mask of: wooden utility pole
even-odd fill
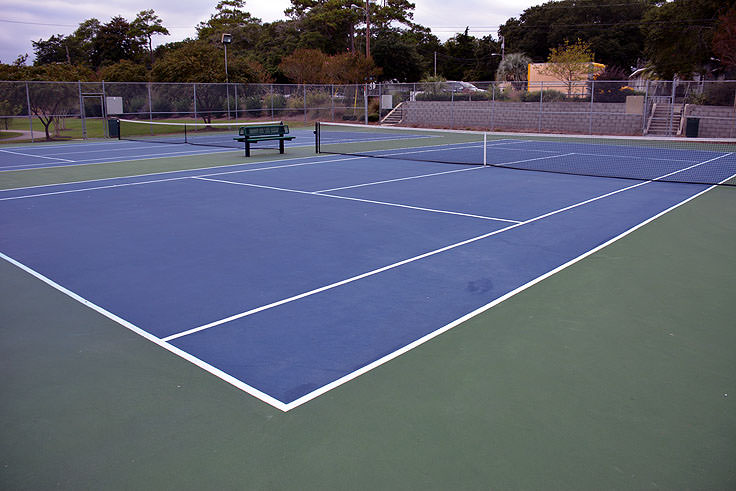
[[[366,17],[366,57],[367,59],[371,57],[370,52],[370,0],[366,0],[366,5],[365,9]]]

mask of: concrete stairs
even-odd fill
[[[402,102],[389,112],[381,121],[381,125],[393,126],[398,125],[402,122],[403,118],[403,102]]]
[[[682,104],[659,103],[655,103],[652,108],[652,112],[647,127],[646,134],[654,136],[672,136],[678,134],[680,130],[683,107]]]

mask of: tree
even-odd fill
[[[250,13],[245,11],[245,0],[220,0],[216,6],[215,11],[208,21],[197,24],[198,39],[219,45],[223,33],[228,33],[232,35],[232,51],[252,48],[257,38],[261,20],[253,17]]]
[[[383,79],[400,81],[405,82],[418,80],[424,73],[424,64],[415,44],[410,36],[398,29],[388,28],[381,28],[376,33],[375,40],[372,44],[371,53],[376,65],[382,67],[383,73]]]
[[[188,40],[176,44],[176,48],[167,50],[154,64],[151,74],[153,81],[164,82],[198,82],[202,83],[225,82],[226,78],[224,67],[224,53],[221,47],[199,40]],[[255,83],[267,81],[267,75],[259,63],[236,54],[228,56],[229,75],[230,81],[242,83]]]
[[[644,44],[644,36],[640,29],[641,20],[645,13],[661,2],[657,0],[618,0],[611,2],[601,2],[597,0],[559,0],[528,8],[518,18],[511,18],[501,26],[498,33],[504,36],[507,49],[526,53],[535,61],[543,61],[547,58],[550,47],[558,46],[566,39],[580,39],[589,42],[598,59],[604,64],[621,66],[628,68],[634,66],[642,51]]]
[[[290,55],[285,57],[282,61],[279,67],[282,73],[292,81],[300,84],[309,83],[326,83],[323,70],[327,57],[323,52],[315,49],[305,49],[301,48],[296,50]]]
[[[318,49],[329,54],[337,54],[347,51],[354,52],[359,50],[356,46],[365,45],[365,28],[359,31],[358,26],[366,26],[366,0],[291,0],[292,6],[284,12],[294,21],[298,23],[301,30],[300,47]],[[379,3],[369,5],[369,15],[371,26],[377,30],[398,25],[413,27],[412,21],[414,5],[406,0],[386,0]]]
[[[572,95],[572,90],[576,83],[582,80],[587,80],[589,76],[595,73],[596,69],[593,62],[594,58],[589,44],[578,39],[575,43],[571,44],[567,40],[561,45],[550,50],[550,54],[547,61],[547,65],[542,72],[564,82],[567,89],[567,93],[568,97]]]
[[[297,49],[290,55],[285,57],[280,65],[280,70],[292,81],[300,84],[309,83],[364,83],[368,77],[376,77],[381,74],[372,59],[366,59],[362,54],[354,53],[345,53],[329,56],[318,50],[310,49]]]
[[[500,53],[500,45],[490,36],[479,39],[469,35],[467,27],[464,32],[456,35],[444,43],[443,48],[438,55],[438,73],[452,80],[470,80],[475,81],[492,79],[500,60],[492,55]]]
[[[627,95],[633,94],[633,89],[627,87],[627,73],[619,67],[609,66],[604,69],[595,75],[594,82],[591,82],[595,102],[625,102]]]
[[[34,64],[38,66],[51,63],[64,62],[71,62],[69,50],[69,38],[61,34],[53,35],[47,40],[40,39],[37,41],[32,41],[32,44],[35,57]]]
[[[732,7],[731,9],[720,17],[713,38],[713,51],[723,65],[728,68],[732,69],[736,69],[736,7]]]
[[[79,109],[79,96],[77,84],[61,84],[54,82],[45,82],[50,80],[71,82],[83,80],[94,80],[94,73],[87,68],[71,65],[67,63],[54,63],[42,66],[24,67],[18,67],[20,79],[37,82],[28,84],[29,90],[30,110],[44,126],[46,139],[51,139],[50,126],[54,122],[55,136],[59,136],[60,124],[63,119],[73,113],[75,108]]]
[[[736,0],[674,0],[649,11],[642,20],[642,29],[645,35],[645,47],[644,52],[654,71],[661,77],[671,80],[676,74],[687,79],[694,73],[706,73],[711,65],[711,59],[714,55],[712,48],[713,35],[719,14],[736,4]]]
[[[154,9],[150,9],[139,12],[134,20],[131,24],[130,29],[132,35],[147,39],[150,57],[150,62],[152,67],[154,61],[152,45],[152,36],[156,34],[169,35],[169,31],[163,26],[163,22],[155,13]]]
[[[142,53],[142,41],[131,30],[131,25],[127,20],[120,16],[115,16],[107,23],[100,26],[92,42],[92,49],[91,58],[93,67],[98,68],[107,64],[112,64],[124,59],[135,60],[139,58]]]
[[[528,71],[528,66],[533,60],[522,53],[511,53],[506,55],[500,63],[496,73],[496,80],[501,81],[511,81],[513,88],[517,90],[523,89],[524,83],[527,79]]]
[[[278,21],[276,22],[263,24],[259,30],[255,43],[250,52],[255,59],[261,63],[269,74],[269,76],[279,82],[288,82],[287,78],[280,72],[279,65],[284,57],[293,52],[298,46],[300,33],[297,27],[297,23],[293,21]]]
[[[148,73],[145,66],[142,64],[133,62],[129,60],[122,60],[114,64],[105,66],[100,69],[99,74],[100,79],[109,82],[143,82],[148,80]]]

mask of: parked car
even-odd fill
[[[443,90],[449,92],[471,93],[476,92],[485,92],[481,89],[480,89],[471,83],[462,81],[445,81]]]
[[[445,81],[436,83],[439,87],[434,86],[434,90],[430,90],[430,93],[438,94],[438,92],[445,93],[449,96],[450,93],[461,94],[469,94],[486,92],[484,90],[480,89],[471,83],[462,81]],[[416,100],[418,95],[420,96],[425,93],[424,89],[420,91],[414,91],[410,92],[410,100],[412,101]]]

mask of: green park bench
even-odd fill
[[[293,140],[295,136],[288,136],[289,132],[288,125],[282,124],[272,125],[254,126],[245,126],[239,128],[238,136],[233,139],[239,142],[243,142],[245,146],[245,156],[250,158],[250,145],[262,141],[279,141],[279,150],[282,155],[284,152],[284,141]]]

